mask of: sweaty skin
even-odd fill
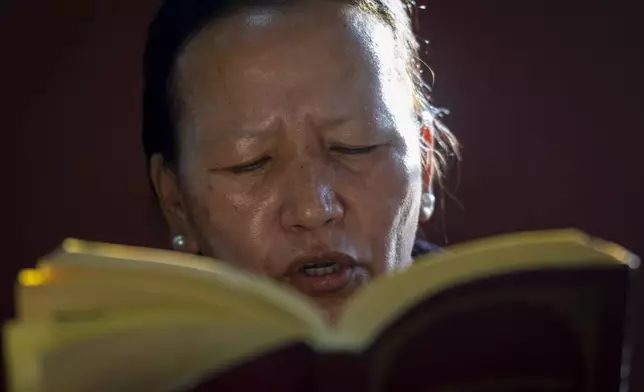
[[[176,170],[164,165],[160,156],[152,157],[151,174],[173,234],[185,234],[189,251],[198,252],[241,266],[249,271],[285,282],[308,295],[334,320],[338,317],[347,298],[363,285],[378,276],[411,263],[411,253],[418,222],[429,217],[420,214],[423,165],[411,83],[391,28],[374,16],[340,4],[319,3],[287,8],[252,8],[211,24],[187,44],[177,61],[174,84],[179,98],[179,162]],[[325,257],[348,262],[346,276],[323,290],[310,286],[294,269],[299,261]]]

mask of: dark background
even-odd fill
[[[640,116],[643,66],[640,12],[637,2],[573,0],[518,1],[424,0],[428,8],[420,13],[421,36],[430,41],[426,58],[436,73],[435,102],[452,110],[447,122],[462,142],[464,159],[447,183],[453,197],[425,230],[433,241],[442,244],[521,229],[575,227],[622,244],[644,256],[644,165],[641,160],[643,120]],[[140,121],[141,61],[146,26],[159,0],[4,1],[0,6],[0,71],[2,130],[2,192],[6,219],[0,285],[0,317],[11,315],[11,296],[16,270],[28,266],[67,236],[140,245],[166,246],[168,241],[152,203],[139,136]],[[632,391],[644,391],[644,356],[636,356]],[[642,332],[635,346],[642,347]]]

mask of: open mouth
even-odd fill
[[[314,296],[335,293],[345,290],[351,290],[355,281],[356,272],[359,268],[354,258],[344,253],[336,252],[326,252],[303,256],[291,262],[291,266],[284,276],[288,282],[300,291],[306,294]]]
[[[336,262],[328,261],[321,261],[323,262],[308,263],[301,267],[300,272],[308,276],[321,276],[333,274],[339,272],[341,268],[340,264]]]

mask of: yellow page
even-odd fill
[[[115,317],[119,314],[127,314],[154,309],[161,310],[189,310],[197,314],[207,314],[224,318],[228,317],[243,318],[255,323],[280,326],[287,329],[307,331],[311,334],[321,333],[327,327],[311,303],[305,298],[285,290],[283,296],[273,297],[260,288],[265,284],[273,284],[258,279],[259,283],[253,286],[230,285],[224,276],[220,276],[221,282],[210,279],[201,279],[197,276],[183,277],[154,270],[148,271],[142,269],[110,268],[61,265],[47,269],[47,278],[36,285],[23,285],[17,289],[17,314],[20,319],[26,321],[49,321],[88,317]]]
[[[162,250],[70,240],[66,240],[62,248],[43,259],[36,270],[21,271],[20,279],[22,288],[18,295],[18,312],[21,318],[34,319],[50,317],[56,307],[64,305],[68,309],[96,308],[102,312],[115,312],[150,307],[189,307],[209,312],[245,314],[255,320],[277,323],[287,327],[292,325],[309,328],[313,334],[324,334],[327,328],[325,321],[312,302],[304,296],[267,278],[253,276],[223,263],[203,257]]]
[[[591,238],[575,230],[555,230],[504,235],[489,239],[485,239],[452,247],[441,253],[427,257],[406,270],[389,277],[377,279],[353,298],[347,307],[344,317],[339,322],[339,342],[352,342],[359,347],[368,346],[384,328],[422,300],[451,287],[482,278],[514,272],[552,268],[595,267],[613,266],[619,268],[637,261],[636,257],[618,245]]]
[[[204,316],[178,313],[150,313],[97,322],[53,323],[11,323],[5,327],[5,355],[8,366],[8,379],[11,392],[30,392],[121,391],[170,391],[187,384],[206,374],[224,370],[250,357],[285,345],[293,341],[305,341],[306,337],[296,335],[284,330]]]

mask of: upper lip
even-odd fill
[[[337,263],[345,267],[350,267],[356,264],[358,262],[353,257],[345,253],[329,251],[319,252],[311,253],[295,258],[291,263],[285,274],[285,275],[290,276],[294,275],[300,272],[303,267],[308,264],[327,262],[332,262]]]

